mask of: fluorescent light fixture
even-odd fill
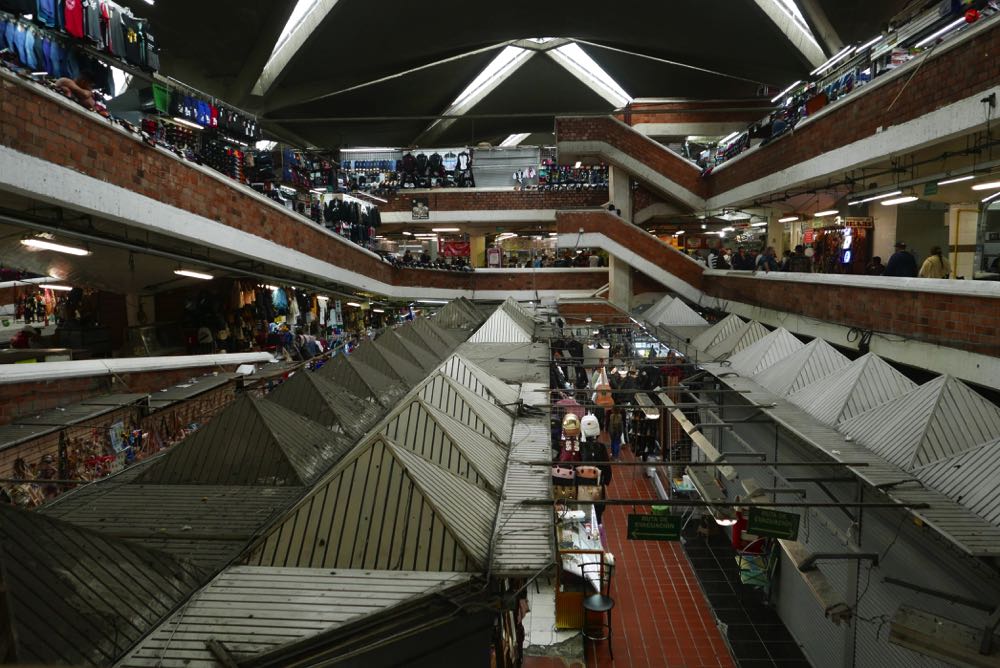
[[[276,290],[280,289],[279,288],[278,286],[270,285],[265,285],[264,287],[273,291]]]
[[[374,313],[385,313],[385,310],[380,308],[373,308],[372,311]]]
[[[326,188],[314,188],[310,189],[310,192],[315,193],[320,193],[318,194],[326,193]]]
[[[20,240],[22,245],[42,250],[49,250],[77,256],[86,256],[92,253],[88,250],[84,249],[51,242],[44,239],[34,238]]]
[[[977,191],[989,190],[1000,189],[1000,182],[989,182],[972,186],[972,190]]]
[[[941,181],[937,183],[938,186],[942,186],[966,181],[972,180],[976,177],[973,175],[968,175],[964,176],[956,177]]]
[[[987,203],[995,199],[1000,196],[1000,192],[997,192],[987,197],[982,200],[982,203]]]
[[[550,232],[549,235],[551,237],[553,237],[558,236],[558,232]]]
[[[413,236],[413,234],[412,232],[404,231],[403,230],[402,235],[407,236]]]
[[[432,228],[432,231],[437,233],[459,232],[461,228]]]
[[[902,190],[895,190],[897,191],[888,192],[854,201],[847,203],[851,206],[855,206],[861,204],[897,196],[902,194]]]
[[[825,217],[838,214],[840,212],[837,210],[824,210],[826,211],[821,211],[814,214],[814,217],[818,218]]]
[[[582,162],[577,160],[574,166],[575,169],[578,169],[582,167]]]
[[[734,232],[736,228],[732,227],[726,227],[721,230],[723,232]]]
[[[329,301],[329,297],[320,295],[322,296],[317,296],[317,300],[322,301]]]
[[[156,0],[145,0],[146,3],[150,5],[154,5],[155,1]]]
[[[517,146],[527,139],[531,135],[528,133],[519,133],[515,134],[511,134],[499,144],[499,147],[504,148],[511,148]]]
[[[779,219],[778,223],[787,223],[796,222],[800,220],[799,216],[790,216],[783,218]]]
[[[445,300],[419,299],[421,300],[417,300],[417,303],[430,304],[445,305],[449,303],[447,300]]]
[[[214,277],[208,274],[193,271],[189,270],[180,269],[173,271],[176,275],[203,280],[212,280]]]
[[[701,224],[701,228],[702,230],[706,230],[707,228],[707,224]]]
[[[686,233],[685,232],[684,230],[680,230],[676,232],[675,231],[675,236],[680,236]]]
[[[42,287],[46,289],[49,289],[57,291],[71,291],[74,289],[70,286],[51,284],[43,284]]]
[[[357,302],[347,302],[346,305],[350,307],[359,308],[361,307],[361,304]]]
[[[47,71],[36,71],[31,73],[32,76],[46,76],[50,73]]]
[[[884,200],[881,204],[885,206],[893,206],[912,202],[918,200],[919,198],[915,196],[905,196],[899,198]]]
[[[843,49],[831,58],[828,61],[811,72],[809,76],[814,76],[822,73],[833,67],[832,66],[846,58],[857,49],[851,45]]]
[[[172,119],[175,123],[194,129],[200,130],[204,129],[202,125],[193,122],[179,117],[173,117]]]
[[[757,228],[761,227],[765,227],[769,224],[766,222],[758,222],[756,223],[752,223],[751,226]]]
[[[962,25],[966,24],[966,18],[963,16],[921,40],[915,44],[913,48],[919,48],[929,43],[942,36],[946,33]]]
[[[857,51],[861,52],[866,50],[871,47],[872,47],[883,39],[883,37],[880,33],[880,35],[874,38],[862,46],[858,47]]]
[[[736,131],[719,140],[718,144],[725,144],[739,136],[741,133],[741,131]]]
[[[803,83],[801,80],[798,80],[783,91],[773,98],[771,100],[772,103],[776,103],[777,101],[782,99],[789,93],[798,86]]]

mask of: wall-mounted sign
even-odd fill
[[[874,219],[871,217],[848,217],[844,219],[844,227],[853,228],[857,228],[872,229],[874,225]]]
[[[762,537],[770,537],[788,540],[797,540],[800,520],[800,516],[796,514],[763,508],[751,507],[749,511],[747,533]]]
[[[428,200],[425,198],[416,198],[412,200],[412,220],[428,220],[430,217],[430,210]]]
[[[648,515],[628,514],[627,538],[631,540],[680,541],[680,534],[683,522],[681,516],[671,515]]]

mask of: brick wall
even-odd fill
[[[730,101],[699,100],[674,102],[636,103],[629,105],[625,112],[617,115],[618,119],[630,125],[661,123],[698,123],[743,122],[750,124],[765,116],[773,106],[768,100],[751,99]],[[748,108],[752,111],[739,111]]]
[[[903,291],[808,283],[775,282],[737,276],[705,276],[705,289],[708,294],[731,301],[736,301],[851,327],[881,332],[949,347],[995,356],[1000,355],[1000,299],[978,296],[945,295],[916,291]]]
[[[633,295],[639,295],[652,292],[655,293],[668,291],[668,288],[658,281],[633,268],[632,271],[632,279]]]
[[[607,272],[577,271],[554,271],[540,270],[535,272],[499,273],[473,272],[469,273],[428,271],[417,269],[400,269],[395,276],[398,285],[417,284],[429,287],[479,291],[535,290],[544,291],[567,290],[596,290],[608,282]]]
[[[673,274],[698,289],[702,289],[703,268],[684,257],[682,253],[660,241],[640,228],[604,211],[561,212],[556,220],[560,234],[575,234],[582,228],[585,233],[596,233],[603,234],[641,257]]]
[[[629,316],[616,307],[606,301],[587,301],[583,302],[576,302],[560,303],[559,312],[568,326],[578,326],[586,321],[588,317],[592,319],[592,323],[601,324],[626,324],[630,322]]]
[[[678,185],[701,197],[706,197],[708,193],[707,183],[692,166],[689,162],[667,150],[663,146],[639,133],[614,118],[586,117],[564,117],[556,119],[556,134],[559,142],[586,141],[603,141],[615,147],[652,170],[665,176]]]
[[[521,191],[456,191],[445,189],[434,191],[409,192],[403,191],[389,198],[389,202],[379,206],[381,212],[406,212],[412,209],[412,200],[416,197],[427,199],[430,211],[537,210],[574,209],[598,207],[609,201],[608,189],[604,189],[561,192]]]

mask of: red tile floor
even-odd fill
[[[603,517],[609,549],[615,556],[616,562],[611,594],[615,601],[612,621],[615,658],[611,659],[606,642],[587,642],[587,668],[735,668],[735,664],[680,543],[626,540],[627,514],[649,512],[649,507],[613,506],[607,509]],[[637,499],[656,498],[652,480],[646,477],[644,467],[616,467],[608,493],[609,498]],[[623,460],[632,458],[623,452]]]

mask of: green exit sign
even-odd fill
[[[671,515],[653,515],[631,514],[628,516],[627,539],[632,540],[671,541],[679,541],[682,525],[682,517]]]
[[[929,182],[924,185],[924,196],[930,196],[937,195],[939,191],[938,183],[934,182]]]
[[[784,512],[764,508],[750,507],[749,512],[747,533],[755,536],[776,538],[788,540],[797,540],[799,528],[800,518],[798,514]]]

